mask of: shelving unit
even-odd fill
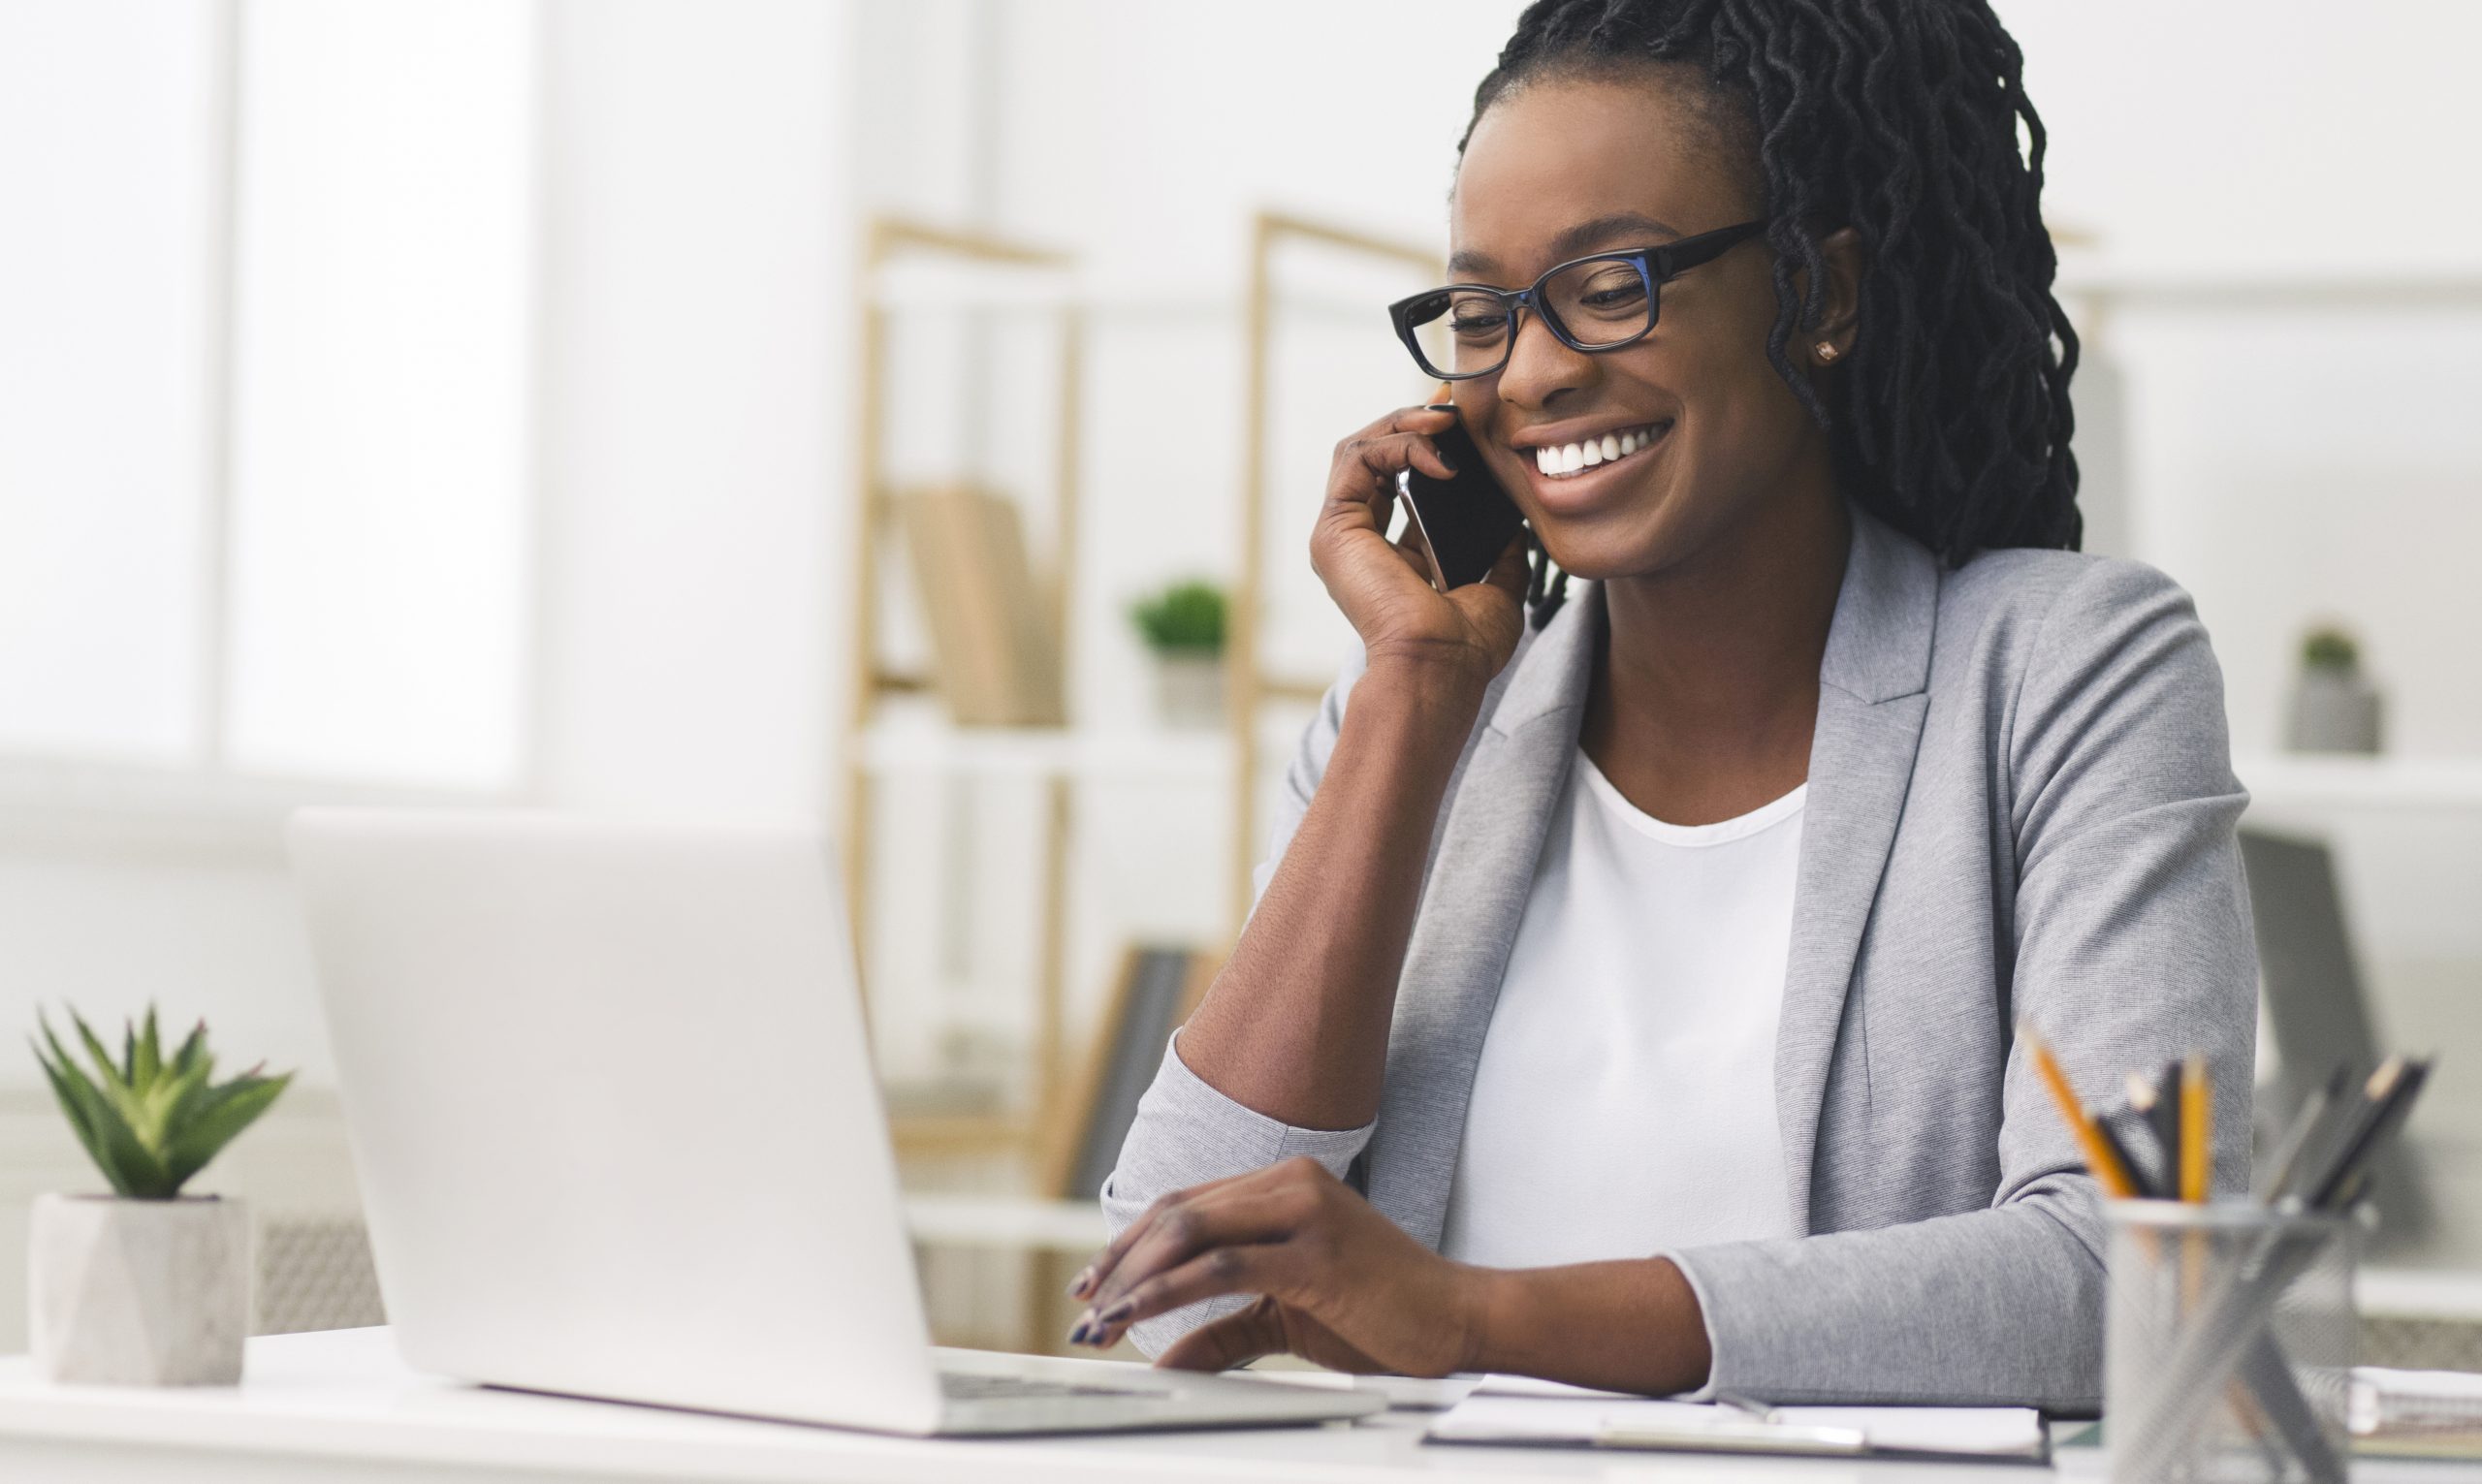
[[[1229,925],[1236,937],[1253,905],[1257,828],[1257,719],[1269,702],[1319,700],[1326,690],[1326,681],[1267,676],[1261,662],[1264,611],[1266,514],[1271,498],[1267,450],[1273,389],[1277,255],[1287,243],[1298,242],[1407,266],[1436,282],[1445,271],[1437,254],[1384,237],[1279,212],[1260,211],[1253,221],[1245,315],[1247,328],[1242,567],[1235,589],[1228,634],[1232,812]]]
[[[904,755],[902,747],[876,742],[881,707],[890,697],[924,694],[934,688],[926,677],[891,670],[881,659],[879,558],[895,511],[886,478],[883,442],[888,400],[891,297],[883,293],[882,276],[899,260],[932,258],[962,266],[1068,275],[1075,264],[1067,254],[992,235],[884,216],[869,222],[859,259],[860,340],[855,521],[852,538],[850,696],[844,739],[844,873],[850,929],[868,1008],[871,913],[869,858],[877,766]],[[1045,790],[1040,948],[1034,1056],[1035,1121],[996,1114],[967,1114],[895,1119],[894,1134],[901,1153],[1023,1152],[1059,1108],[1066,963],[1066,881],[1072,795],[1068,774],[1053,769],[1040,774]],[[1083,352],[1080,314],[1072,297],[1060,299],[1059,435],[1048,611],[1053,631],[1064,636],[1076,557]],[[946,755],[968,763],[979,756],[977,745],[959,741]]]
[[[2482,810],[2482,758],[2276,754],[2244,755],[2234,760],[2235,774],[2253,796],[2252,807],[2292,808],[2342,806],[2365,809]]]
[[[1076,610],[1083,330],[1089,316],[1131,307],[1079,284],[1071,257],[1030,242],[893,217],[871,222],[860,256],[860,427],[856,442],[858,502],[852,539],[852,684],[840,764],[846,805],[845,874],[856,952],[868,974],[872,900],[870,849],[878,783],[902,776],[964,776],[1021,780],[1043,789],[1039,971],[1034,990],[1034,1119],[983,1112],[907,1115],[895,1121],[899,1151],[920,1155],[1032,1154],[1050,1143],[1057,1123],[1081,1112],[1066,1106],[1065,1027],[1069,861],[1079,789],[1101,781],[1228,790],[1233,819],[1229,933],[1247,917],[1257,833],[1258,775],[1270,749],[1261,728],[1270,704],[1318,700],[1327,680],[1269,675],[1264,662],[1269,434],[1277,316],[1288,304],[1274,273],[1277,253],[1297,242],[1438,273],[1436,254],[1333,225],[1264,211],[1253,221],[1247,295],[1237,302],[1246,334],[1245,466],[1226,650],[1228,712],[1222,732],[1082,725],[1070,685],[1068,721],[1061,727],[959,727],[945,717],[931,679],[891,668],[881,655],[882,537],[897,522],[885,456],[892,316],[913,306],[1058,314],[1061,326],[1058,491],[1048,542],[1052,573],[1047,604],[1066,668],[1077,651],[1069,617]],[[1228,316],[1237,305],[1226,299],[1208,311]]]

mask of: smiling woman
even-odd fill
[[[2217,1068],[2215,1184],[2243,1184],[2255,984],[2218,668],[2185,594],[2150,568],[2081,555],[2066,388],[2076,361],[2039,212],[2043,140],[2011,40],[1978,0],[1548,0],[1530,8],[1478,95],[1450,205],[1451,284],[1392,306],[1398,334],[1455,405],[1394,411],[1339,444],[1311,560],[1364,648],[1301,744],[1258,906],[1225,971],[1168,1051],[1103,1196],[1117,1235],[1073,1290],[1092,1304],[1073,1338],[1105,1344],[1130,1332],[1169,1365],[1218,1367],[1282,1349],[1352,1370],[1497,1370],[1656,1394],[1710,1386],[1776,1400],[1980,1400],[2090,1407],[2099,1395],[2102,1268],[2098,1196],[2012,1030],[2035,1022],[2082,1084],[2199,1052]],[[1433,439],[1457,421],[1529,523],[1485,581],[1439,594],[1420,548],[1386,540],[1399,472],[1451,473]]]

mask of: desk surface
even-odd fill
[[[1384,1484],[1405,1479],[1490,1481],[1661,1478],[1668,1484],[2023,1484],[2042,1475],[2021,1467],[1773,1460],[1421,1445],[1422,1413],[1396,1412],[1349,1426],[985,1441],[907,1439],[482,1389],[410,1373],[397,1359],[385,1329],[253,1339],[241,1388],[165,1391],[46,1387],[22,1357],[0,1360],[0,1477],[97,1481],[288,1481],[382,1474],[394,1484],[421,1481],[849,1481],[1019,1480],[1078,1484],[1138,1479],[1273,1480],[1290,1484]],[[2359,1484],[2433,1484],[2482,1477],[2482,1468],[2361,1461],[2354,1469]],[[2055,1472],[2071,1479],[2101,1480],[2104,1459],[2094,1450],[2063,1449]]]
[[[1489,1481],[1661,1478],[1682,1484],[2018,1484],[2032,1476],[2022,1468],[1795,1462],[1421,1445],[1422,1413],[1392,1413],[1357,1425],[1023,1440],[916,1440],[496,1391],[418,1375],[399,1365],[384,1329],[252,1340],[241,1388],[165,1391],[45,1387],[22,1357],[0,1361],[0,1477],[106,1481],[328,1479],[386,1463],[388,1480],[493,1480],[970,1481],[1271,1480],[1291,1484],[1377,1484],[1407,1478]],[[2099,1479],[2100,1459],[2088,1453],[2063,1471]]]

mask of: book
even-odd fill
[[[938,682],[953,721],[972,726],[1053,726],[1064,721],[1059,636],[1033,571],[1017,508],[1007,499],[968,486],[942,486],[898,495],[914,578],[930,631]]]

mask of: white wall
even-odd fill
[[[548,529],[541,720],[545,793],[557,805],[811,813],[821,802],[831,688],[842,665],[830,595],[843,575],[830,544],[843,525],[849,399],[851,158],[843,101],[849,91],[848,8],[804,3],[695,6],[660,0],[556,4],[547,26],[543,462]]]

